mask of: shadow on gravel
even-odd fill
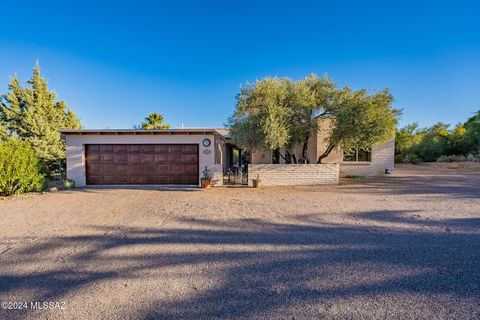
[[[102,193],[105,191],[123,190],[134,191],[138,190],[147,191],[163,191],[186,192],[200,192],[203,190],[197,186],[189,185],[94,185],[86,187],[79,187],[74,189],[66,190],[62,190],[59,192],[65,193],[69,193],[73,194],[78,193]]]
[[[480,237],[478,231],[479,219],[444,222],[445,227],[455,222],[462,232],[409,232],[391,228],[378,228],[308,222],[301,218],[280,225],[261,220],[245,219],[229,222],[221,222],[210,220],[189,220],[193,229],[143,229],[131,228],[117,229],[113,235],[101,227],[96,230],[105,230],[105,235],[78,236],[53,238],[47,242],[1,258],[4,267],[14,268],[24,265],[48,261],[38,261],[39,257],[55,250],[73,251],[57,269],[23,274],[18,276],[0,275],[0,296],[14,292],[33,290],[38,293],[38,300],[56,301],[80,288],[104,281],[142,277],[166,267],[192,266],[193,273],[201,263],[204,271],[206,267],[211,277],[219,279],[221,285],[208,288],[193,282],[192,287],[197,286],[195,295],[167,303],[160,302],[146,310],[133,310],[135,318],[154,319],[181,319],[262,317],[274,310],[285,310],[285,317],[292,317],[287,313],[294,307],[322,303],[324,309],[310,310],[310,315],[322,316],[334,302],[355,297],[374,299],[381,295],[403,293],[422,294],[428,299],[431,295],[445,295],[451,298],[452,307],[457,316],[480,314],[480,306],[475,309],[456,308],[455,302],[467,298],[480,299]],[[360,218],[397,221],[403,223],[402,212],[362,213]],[[162,249],[165,245],[175,245],[183,249],[176,252]],[[149,247],[148,253],[135,251],[141,245]],[[197,250],[202,245],[213,245],[207,250]],[[150,281],[166,281],[158,276]],[[88,271],[93,264],[98,271]],[[118,252],[119,247],[130,249]],[[85,248],[75,252],[76,247]]]
[[[351,190],[357,193],[385,194],[390,195],[406,195],[410,194],[427,195],[441,195],[454,198],[480,198],[480,174],[463,174],[459,175],[441,175],[419,176],[415,175],[409,176],[405,176],[381,178],[376,177],[368,178],[363,178],[356,180],[349,181],[349,183],[340,187],[345,190]]]

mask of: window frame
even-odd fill
[[[351,149],[349,153],[343,152],[342,161],[342,162],[347,163],[371,163],[372,161],[372,153],[371,148],[369,151],[365,150],[357,149],[359,148],[353,148],[355,149]],[[367,157],[368,160],[359,160],[359,151],[362,151],[366,153]],[[345,160],[345,156],[350,154],[353,153],[354,153],[354,160]]]

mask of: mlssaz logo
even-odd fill
[[[50,301],[52,302],[31,302],[31,309],[41,310],[48,309],[52,310],[53,309],[60,310],[64,310],[66,309],[65,304],[65,302],[56,302]]]

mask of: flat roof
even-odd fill
[[[86,129],[64,130],[60,130],[60,133],[66,135],[206,135],[215,134],[223,136],[222,132],[215,129],[192,129],[169,129],[153,130],[131,129]]]

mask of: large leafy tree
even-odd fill
[[[164,123],[164,118],[161,114],[157,113],[150,113],[145,119],[145,120],[141,125],[141,129],[151,130],[158,129],[168,129],[170,128],[169,124]]]
[[[317,132],[318,128],[318,124],[317,117],[328,114],[331,109],[332,97],[335,91],[335,84],[327,77],[320,78],[313,74],[298,81],[288,81],[289,93],[288,107],[290,111],[289,116],[287,120],[290,125],[290,132],[291,138],[287,150],[291,150],[297,145],[302,145],[302,150],[301,157],[307,160],[308,142],[313,134]]]
[[[421,139],[419,132],[419,123],[415,122],[404,127],[396,130],[395,139],[395,154],[407,154],[410,149],[414,145],[419,143]]]
[[[369,150],[373,145],[387,142],[395,136],[395,128],[400,111],[392,107],[393,97],[387,90],[372,94],[370,94],[364,89],[356,91],[346,87],[335,92],[332,99],[332,103],[326,113],[328,116],[332,117],[334,124],[331,134],[328,138],[327,147],[319,157],[316,162],[319,163],[331,153],[335,148],[340,147],[344,150],[357,149]]]
[[[475,115],[470,118],[465,122],[463,126],[465,130],[465,134],[467,142],[467,150],[468,152],[480,154],[480,110],[475,113]]]
[[[289,80],[276,78],[266,78],[257,81],[253,84],[248,83],[240,88],[240,92],[236,98],[236,109],[234,113],[228,120],[228,125],[231,129],[231,134],[232,138],[240,147],[251,150],[262,149],[274,150],[280,147],[288,145],[291,138],[287,121],[289,114],[289,110],[287,106],[287,98],[288,94],[286,82]]]
[[[37,63],[34,69],[32,78],[27,82],[28,86],[22,88],[16,76],[10,81],[8,94],[2,96],[0,102],[0,120],[3,124],[4,131],[7,136],[13,136],[28,142],[49,169],[57,169],[61,165],[65,158],[65,144],[60,135],[59,130],[64,129],[81,129],[81,124],[77,115],[67,107],[64,101],[58,101],[55,93],[49,90],[47,80],[41,76],[40,66]]]
[[[387,90],[370,95],[366,90],[354,91],[348,88],[337,89],[334,83],[326,77],[320,78],[313,75],[295,82],[289,79],[267,78],[242,87],[237,97],[236,108],[233,115],[228,120],[233,141],[245,149],[268,149],[272,150],[285,146],[288,155],[298,145],[302,145],[302,158],[307,159],[308,140],[319,130],[328,129],[318,127],[318,117],[328,116],[334,119],[334,126],[326,148],[317,160],[319,163],[337,147],[341,147],[345,149],[356,148],[368,149],[375,144],[385,142],[394,137],[395,131],[395,126],[399,112],[391,106],[393,98]]]

